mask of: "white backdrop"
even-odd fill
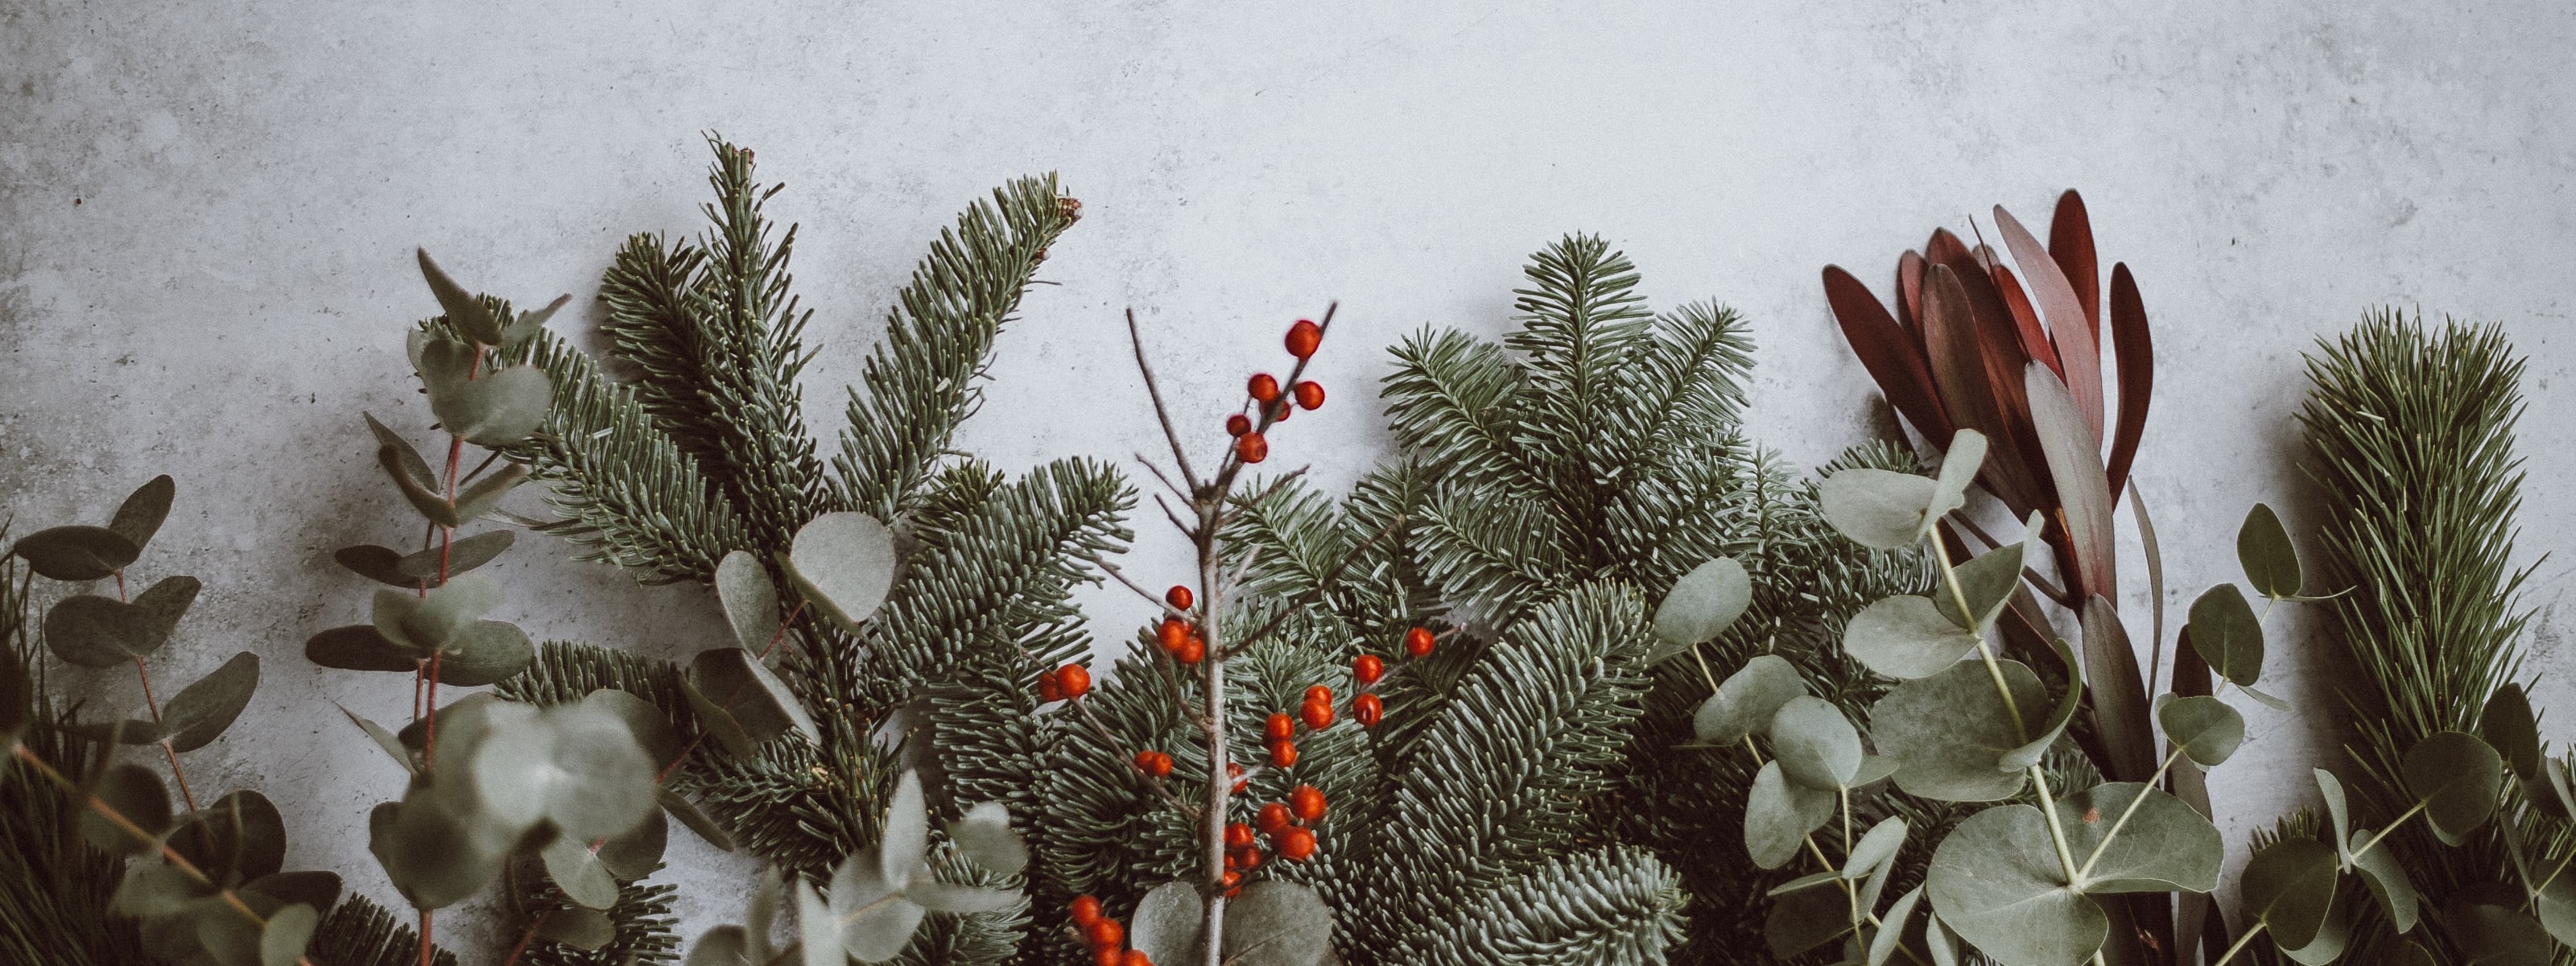
[[[1637,260],[1656,305],[1714,296],[1745,312],[1761,345],[1751,421],[1759,438],[1810,465],[1862,436],[1873,391],[1831,327],[1815,273],[1838,262],[1884,290],[1896,253],[2003,202],[2036,226],[2061,188],[2086,192],[2104,260],[2130,263],[2156,325],[2160,385],[2137,480],[2159,512],[2176,606],[2233,571],[2232,530],[2252,501],[2282,504],[2295,530],[2311,521],[2295,467],[2301,351],[2380,303],[2503,323],[2531,362],[2522,451],[2531,462],[2520,557],[2535,561],[2576,539],[2575,395],[2555,386],[2576,363],[2562,281],[2572,260],[2576,11],[2559,4],[2241,3],[2186,17],[2166,3],[1908,2],[1480,4],[870,3],[88,3],[12,0],[0,8],[0,504],[25,527],[99,518],[155,472],[179,478],[179,505],[138,574],[196,573],[207,589],[159,671],[177,683],[246,648],[266,657],[262,694],[227,740],[194,757],[200,788],[260,787],[286,810],[296,866],[337,868],[378,900],[396,901],[363,849],[365,808],[400,792],[400,776],[330,706],[400,718],[407,690],[398,679],[310,668],[299,643],[317,629],[362,619],[366,589],[326,560],[333,547],[402,538],[408,516],[375,469],[358,411],[425,425],[399,352],[403,324],[435,310],[408,257],[424,244],[469,284],[532,303],[569,291],[589,325],[599,272],[627,232],[697,230],[709,130],[756,148],[777,217],[803,223],[796,266],[823,350],[806,388],[825,436],[895,285],[960,206],[1010,176],[1053,169],[1086,205],[1001,348],[987,405],[962,442],[1008,469],[1071,453],[1118,459],[1155,444],[1117,319],[1136,307],[1189,424],[1209,446],[1246,373],[1275,363],[1280,327],[1338,297],[1345,320],[1316,366],[1334,401],[1282,433],[1273,451],[1338,486],[1385,450],[1371,388],[1393,339],[1425,324],[1502,331],[1524,255],[1569,230],[1599,231]],[[537,632],[678,656],[717,641],[711,598],[694,588],[643,589],[531,539],[498,568],[516,588],[505,616]],[[2254,708],[2255,741],[2216,777],[2230,839],[2305,797],[2300,767],[2334,741]],[[2530,642],[2543,705],[2576,707],[2558,606],[2568,562],[2540,566]],[[689,932],[739,914],[741,865],[679,847]],[[1148,581],[1179,573],[1178,543],[1146,521],[1133,567]],[[1087,598],[1101,632],[1121,638],[1145,613],[1120,594]],[[135,702],[130,674],[73,678],[108,708]],[[2294,675],[2324,641],[2275,648],[2274,672]],[[2288,689],[2324,712],[2331,686],[2309,675]],[[441,937],[471,940],[474,916],[455,915]]]

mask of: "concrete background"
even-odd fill
[[[697,230],[707,129],[756,147],[780,220],[801,222],[800,285],[823,349],[807,388],[825,437],[893,288],[959,206],[1012,175],[1055,169],[1086,207],[1002,346],[988,405],[963,442],[1006,468],[1074,452],[1120,459],[1154,444],[1117,321],[1133,305],[1207,446],[1244,373],[1274,363],[1280,326],[1339,297],[1345,326],[1316,366],[1335,403],[1282,434],[1277,451],[1338,485],[1384,451],[1370,386],[1396,336],[1426,324],[1500,332],[1524,255],[1568,230],[1600,231],[1634,257],[1658,306],[1713,295],[1748,314],[1761,345],[1752,428],[1801,464],[1820,461],[1864,433],[1871,391],[1829,324],[1815,271],[1837,261],[1883,289],[1897,252],[2004,203],[2037,227],[2061,188],[2086,192],[2104,259],[2132,265],[2156,323],[2161,384],[2138,478],[2164,529],[2175,605],[2234,573],[2230,537],[2247,504],[2270,499],[2305,524],[2293,423],[2302,350],[2382,303],[2503,323],[2530,361],[2524,561],[2576,540],[2575,397],[2556,386],[2576,364],[2562,279],[2571,260],[2575,12],[2560,4],[2241,3],[2183,16],[2161,3],[1878,2],[1387,4],[591,3],[4,2],[0,13],[0,501],[25,527],[102,519],[127,490],[157,472],[179,477],[179,506],[137,574],[196,573],[207,592],[157,669],[179,683],[246,647],[267,657],[262,694],[227,740],[192,757],[201,788],[260,787],[287,810],[297,866],[336,868],[377,899],[394,899],[363,848],[365,807],[399,792],[399,776],[330,706],[398,719],[406,690],[396,678],[317,670],[298,656],[307,634],[362,617],[367,590],[326,561],[332,547],[403,538],[409,517],[375,471],[358,411],[425,425],[399,354],[404,323],[435,310],[408,257],[424,244],[469,284],[532,303],[570,291],[590,323],[599,272],[627,232]],[[692,588],[642,589],[534,539],[499,566],[517,587],[505,615],[538,633],[683,655],[718,639],[710,597]],[[2306,797],[2295,767],[2331,743],[2253,707],[2255,741],[2216,775],[2229,838]],[[2563,555],[2540,565],[2531,644],[2543,705],[2576,706],[2563,640]],[[674,849],[690,933],[739,914],[742,865]],[[1176,541],[1149,527],[1132,566],[1147,580],[1179,572]],[[1101,628],[1121,634],[1144,614],[1119,594],[1089,601]],[[73,677],[104,708],[136,700],[128,677]],[[476,962],[477,916],[441,921]],[[2273,667],[2295,677],[2303,647],[2288,646]],[[2148,603],[2132,559],[2130,612]]]

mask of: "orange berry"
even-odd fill
[[[1250,397],[1258,402],[1266,405],[1280,398],[1281,388],[1275,378],[1265,372],[1251,376],[1247,384],[1247,392]]]
[[[1414,658],[1425,658],[1433,652],[1436,642],[1435,636],[1426,628],[1414,627],[1407,632],[1404,639],[1404,645],[1408,655]]]
[[[1138,769],[1156,778],[1168,777],[1172,773],[1174,766],[1173,759],[1168,754],[1157,751],[1149,750],[1138,753],[1135,760]]]
[[[1264,804],[1258,811],[1256,821],[1262,833],[1274,836],[1294,824],[1288,805],[1276,802]]]
[[[1205,645],[1203,639],[1193,633],[1173,655],[1179,662],[1186,665],[1194,665],[1201,662],[1205,655]]]
[[[1302,821],[1311,823],[1318,820],[1326,814],[1327,804],[1324,794],[1312,785],[1300,785],[1291,790],[1288,802],[1293,814]]]
[[[1190,609],[1194,602],[1194,595],[1188,587],[1181,585],[1174,585],[1167,590],[1164,600],[1174,609],[1186,611]]]
[[[1308,358],[1318,349],[1322,335],[1320,327],[1310,320],[1299,319],[1289,329],[1285,338],[1285,346],[1291,355],[1300,359]]]
[[[1251,826],[1245,823],[1235,822],[1227,825],[1224,831],[1224,842],[1229,849],[1241,849],[1252,845],[1256,842],[1255,834]]]
[[[1325,399],[1325,392],[1318,383],[1311,381],[1300,381],[1293,388],[1293,394],[1297,405],[1308,410],[1319,409]]]
[[[1076,699],[1084,696],[1091,688],[1091,679],[1087,669],[1078,664],[1067,664],[1056,670],[1058,682],[1064,697],[1068,699]]]
[[[1227,890],[1227,894],[1230,899],[1243,881],[1240,872],[1228,871],[1220,877],[1220,888]]]
[[[1268,717],[1265,727],[1265,741],[1272,743],[1294,739],[1295,734],[1295,721],[1290,715],[1283,713],[1274,713]]]
[[[1265,408],[1274,422],[1285,422],[1293,413],[1295,404],[1289,399],[1284,397]]]
[[[1373,684],[1382,679],[1385,673],[1384,660],[1373,654],[1363,654],[1354,660],[1353,669],[1355,679],[1362,684]]]
[[[1225,424],[1229,436],[1240,437],[1252,431],[1252,423],[1248,415],[1237,413],[1228,417]]]
[[[1124,956],[1120,950],[1113,947],[1106,948],[1094,947],[1094,960],[1095,966],[1123,966]]]
[[[1301,862],[1311,858],[1315,851],[1316,843],[1315,836],[1311,830],[1299,827],[1291,827],[1278,836],[1277,851],[1281,856],[1291,860]]]
[[[1057,672],[1047,671],[1040,674],[1037,681],[1037,691],[1042,703],[1050,703],[1064,699]]]
[[[1237,439],[1235,446],[1237,454],[1244,463],[1255,464],[1265,461],[1268,454],[1267,443],[1261,433],[1246,433]]]
[[[1089,941],[1095,949],[1116,949],[1123,946],[1125,938],[1124,928],[1117,920],[1104,917],[1096,921],[1086,928],[1086,934]]]
[[[1147,954],[1140,950],[1130,949],[1125,952],[1121,966],[1155,966]]]
[[[1177,652],[1190,636],[1190,628],[1188,623],[1177,618],[1166,617],[1157,627],[1157,643],[1168,652]]]
[[[1381,698],[1374,694],[1362,694],[1354,700],[1353,717],[1362,727],[1374,727],[1382,720],[1383,710]]]
[[[1246,846],[1228,853],[1228,863],[1234,867],[1247,871],[1258,867],[1262,860],[1262,854],[1257,846]]]
[[[1332,704],[1310,701],[1302,706],[1300,714],[1301,719],[1308,729],[1319,731],[1329,727],[1335,719],[1335,713]]]
[[[1270,748],[1270,761],[1275,767],[1285,768],[1293,766],[1298,758],[1298,748],[1292,741],[1283,741],[1273,744]]]
[[[1333,697],[1332,691],[1328,686],[1317,685],[1306,688],[1302,699],[1309,703],[1330,703]]]
[[[1077,897],[1070,903],[1069,918],[1077,926],[1085,929],[1102,918],[1102,908],[1100,900],[1091,895],[1085,894]]]

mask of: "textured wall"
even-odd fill
[[[1838,261],[1882,286],[1897,252],[2000,201],[2036,223],[2064,186],[2087,192],[2104,258],[2133,266],[2158,329],[2161,385],[2138,479],[2160,515],[2176,604],[2233,573],[2230,534],[2248,503],[2272,499],[2303,523],[2294,426],[2301,350],[2382,302],[2503,322],[2532,361],[2523,557],[2564,550],[2576,536],[2575,396],[2555,387],[2576,364],[2562,279],[2571,260],[2575,13],[2561,4],[2238,3],[2199,20],[2152,3],[1922,2],[1579,4],[1124,4],[539,2],[402,4],[0,0],[0,503],[27,525],[101,518],[127,489],[160,471],[179,477],[180,506],[140,571],[201,575],[207,593],[161,665],[178,681],[245,647],[268,657],[263,693],[228,740],[197,756],[204,786],[257,785],[280,802],[298,835],[294,863],[348,870],[355,887],[392,899],[362,846],[365,807],[398,793],[399,776],[329,705],[399,718],[406,690],[393,678],[317,671],[297,656],[306,634],[360,617],[366,591],[326,561],[332,547],[399,537],[407,520],[373,466],[359,410],[417,426],[428,418],[403,376],[400,327],[434,309],[407,256],[425,244],[470,284],[532,302],[570,291],[585,313],[612,248],[627,232],[695,230],[708,129],[756,147],[780,218],[801,222],[801,286],[825,347],[808,386],[824,434],[894,285],[954,210],[1009,175],[1055,169],[1087,206],[1002,346],[989,402],[964,442],[1008,468],[1071,452],[1120,458],[1154,444],[1116,320],[1133,305],[1206,445],[1246,371],[1273,362],[1280,326],[1339,297],[1346,324],[1317,366],[1337,402],[1282,434],[1279,451],[1338,484],[1383,450],[1369,391],[1394,337],[1427,323],[1499,331],[1524,254],[1567,230],[1600,231],[1635,257],[1658,304],[1715,296],[1748,313],[1762,346],[1753,422],[1762,439],[1811,464],[1864,434],[1870,393],[1826,317],[1815,270]],[[530,540],[499,571],[516,581],[508,616],[537,632],[682,655],[716,640],[710,597],[694,589],[645,589]],[[2230,836],[2303,797],[2287,768],[2331,743],[2253,707],[2256,743],[2217,776]],[[2544,703],[2576,708],[2562,637],[2563,555],[2540,568],[2532,640]],[[739,912],[738,864],[680,873],[691,930]],[[1175,541],[1150,534],[1134,566],[1149,578],[1178,570]],[[1142,612],[1105,593],[1090,603],[1104,631],[1123,634]],[[128,678],[80,679],[108,707],[135,701]]]

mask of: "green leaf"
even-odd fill
[[[1937,675],[1898,683],[1874,708],[1869,718],[1881,753],[1900,762],[1894,782],[1909,794],[1946,801],[1995,801],[2019,793],[2026,779],[2020,770],[2004,768],[2005,757],[2026,745],[2025,735],[2041,732],[2039,714],[2047,695],[2042,684],[2028,667],[2014,660],[1997,662],[2025,721],[2016,724],[1983,662],[1960,662]]]
[[[123,537],[139,551],[146,546],[164,522],[171,507],[175,491],[175,483],[169,475],[160,475],[147,482],[129,495],[114,514],[108,529]]]
[[[473,754],[471,765],[474,785],[488,813],[523,828],[551,820],[565,835],[586,841],[625,833],[647,818],[656,805],[654,765],[616,713],[586,701],[551,707],[535,714],[526,725],[493,727]]]
[[[2563,871],[2533,897],[2532,905],[2539,921],[2547,932],[2561,944],[2576,948],[2576,884]],[[2410,884],[2406,893],[2410,914],[2414,896]]]
[[[407,588],[417,588],[424,579],[432,586],[440,586],[438,576],[443,566],[449,578],[474,570],[488,563],[513,545],[515,537],[511,530],[499,530],[457,539],[444,548],[437,546],[399,557],[392,566],[401,579],[384,582]],[[484,483],[466,491],[469,497]]]
[[[220,879],[231,876],[243,881],[277,873],[282,866],[287,842],[283,821],[274,803],[256,791],[242,790],[226,795],[207,808],[190,815],[166,839],[174,849],[210,875]]]
[[[2078,889],[2087,894],[2179,891],[2206,894],[2217,887],[2224,854],[2224,839],[2211,822],[2190,806],[2166,792],[2137,783],[2109,782],[2065,797],[2057,803],[2060,827],[2066,830],[2071,853],[2091,865]],[[2130,817],[2110,839],[2103,839],[2124,813]]]
[[[1130,947],[1143,952],[1156,964],[1185,964],[1199,961],[1204,912],[1199,891],[1189,882],[1175,880],[1155,887],[1142,897],[1130,922],[1128,933]]]
[[[1803,786],[1788,780],[1777,761],[1765,763],[1757,773],[1748,795],[1744,829],[1748,853],[1758,868],[1777,869],[1794,857],[1805,837],[1832,817],[1838,796],[1832,791]]]
[[[1773,901],[1772,908],[1765,921],[1764,939],[1775,959],[1789,959],[1848,933],[1851,929],[1847,902],[1839,890],[1804,890],[1783,895]]]
[[[184,921],[146,924],[141,931],[144,945],[166,960],[189,939],[193,939],[198,962],[222,966],[260,966],[262,934],[259,925],[227,908],[216,914],[193,910]]]
[[[1776,712],[1769,731],[1774,755],[1788,779],[1808,787],[1829,790],[1842,789],[1856,773],[1865,754],[1857,731],[1838,709],[1820,698],[1802,696],[1791,699]]]
[[[322,921],[319,913],[312,905],[294,904],[270,913],[260,936],[258,960],[263,966],[296,966]]]
[[[511,464],[475,482],[460,492],[454,504],[454,515],[461,525],[491,513],[505,495],[528,478],[528,472],[519,465]],[[451,576],[458,571],[451,569]]]
[[[2095,901],[2079,893],[2066,880],[2044,815],[2027,804],[1990,807],[1961,821],[1935,850],[1926,874],[1925,891],[1943,924],[2003,966],[2075,966],[2091,956],[2108,935],[2109,918]]]
[[[661,866],[668,842],[669,822],[659,807],[649,812],[646,818],[632,830],[606,838],[597,852],[600,861],[612,875],[621,881],[634,881],[643,879]]]
[[[1652,665],[1720,635],[1740,617],[1753,600],[1749,576],[1741,564],[1729,557],[1717,557],[1700,565],[1678,579],[1653,616],[1653,628],[1658,639],[1647,660]]]
[[[1012,907],[1020,901],[1022,895],[1015,891],[955,884],[922,877],[912,882],[906,890],[906,899],[928,911],[957,915],[999,912]]]
[[[1961,613],[1955,600],[1947,592],[1937,592],[1932,599],[1945,619],[1955,627],[1979,633],[1989,628],[2019,585],[2024,565],[2026,543],[2014,543],[1986,552],[1955,568],[1961,591],[1972,610],[1966,614]]]
[[[2554,944],[2543,924],[2505,904],[2472,901],[2455,896],[2445,905],[2442,924],[2462,953],[2479,966],[2549,966],[2556,950]]]
[[[2001,756],[1996,766],[2003,769],[2021,771],[2037,764],[2068,726],[2082,706],[2084,692],[2083,681],[2080,676],[2070,676],[2068,689],[2060,696],[2046,723],[2034,732],[2029,741]],[[2070,645],[2063,638],[2052,638],[2053,646],[2065,668],[2076,668],[2078,663]]]
[[[305,904],[320,910],[335,906],[344,885],[336,873],[324,871],[295,871],[276,873],[247,882],[237,891],[257,894],[285,904]]]
[[[1225,955],[1236,966],[1317,966],[1329,952],[1333,917],[1330,909],[1310,886],[1270,878],[1249,885],[1225,906]]]
[[[432,411],[445,431],[486,448],[502,448],[525,441],[542,425],[550,410],[552,386],[545,372],[531,365],[517,365],[465,379],[444,377],[435,372],[423,372],[424,385],[428,390]]]
[[[2340,958],[2348,946],[2351,934],[2350,911],[2345,904],[2335,904],[2329,908],[2328,915],[2310,942],[2301,947],[2281,949],[2282,954],[2294,962],[2307,966],[2324,966]]]
[[[1931,959],[1932,966],[1958,966],[1963,961],[1957,936],[1946,925],[1936,913],[1927,913],[1925,927],[1925,947]]]
[[[2401,941],[2397,956],[2389,962],[2389,966],[2439,966],[2439,962],[2421,945],[2412,941]]]
[[[535,649],[527,634],[515,625],[500,621],[478,620],[467,626],[445,646],[439,661],[440,680],[444,683],[461,687],[484,686],[508,679],[524,671],[535,660]]]
[[[947,825],[949,838],[964,855],[987,869],[1005,875],[1016,875],[1025,868],[1029,857],[1027,848],[1011,827],[1008,808],[999,802],[983,802],[970,807],[961,819]]]
[[[727,554],[717,568],[714,584],[726,616],[741,648],[757,653],[767,650],[782,632],[777,590],[769,574],[749,552],[737,550]]]
[[[2260,621],[2240,591],[2232,584],[2220,584],[2209,589],[2192,604],[2185,633],[2196,652],[2221,676],[2241,686],[2250,687],[2259,679],[2264,657],[2264,637]]]
[[[467,575],[420,596],[389,589],[379,589],[374,597],[373,622],[378,633],[391,642],[409,647],[423,656],[438,652],[460,636],[465,628],[505,601],[505,594],[498,582],[487,575]]]
[[[55,527],[39,531],[17,541],[10,551],[24,559],[37,574],[59,581],[86,581],[110,577],[130,564],[139,556],[140,548],[124,536],[108,528],[75,525]]]
[[[2303,580],[2300,561],[2290,538],[2278,516],[2268,505],[2257,503],[2248,514],[2237,535],[2237,552],[2245,575],[2258,594],[2275,599],[2289,599],[2298,597]]]
[[[336,563],[353,573],[388,585],[409,589],[419,589],[420,581],[403,573],[400,568],[405,558],[400,552],[388,547],[370,544],[344,547],[334,552],[333,558]]]
[[[568,900],[593,909],[607,909],[616,903],[620,889],[615,878],[583,839],[559,835],[539,853],[549,877]]]
[[[755,963],[751,956],[745,928],[737,925],[724,925],[708,930],[691,946],[682,966],[765,966],[765,963]]]
[[[2240,878],[2241,902],[2263,922],[2283,949],[2295,949],[2310,944],[2324,926],[2333,903],[2339,864],[2332,848],[2312,839],[2288,838],[2276,842],[2252,855]]]
[[[1875,601],[1848,621],[1842,642],[1845,652],[1876,673],[1901,680],[1925,678],[1941,673],[1979,645],[1978,634],[1963,629],[1945,616],[1943,608],[1924,596],[1898,595]]]
[[[2336,777],[2322,768],[2315,768],[2312,772],[2327,810],[2337,852],[2348,864],[2353,854],[2347,795],[2344,787]]]
[[[437,478],[425,460],[411,443],[370,414],[361,414],[378,443],[380,461],[397,482],[429,490],[438,488]]]
[[[792,884],[797,917],[798,947],[802,966],[847,966],[844,939],[847,929],[836,923],[833,913],[815,893],[811,885],[799,878]]]
[[[48,645],[59,658],[86,667],[113,667],[162,648],[200,591],[200,582],[192,576],[174,576],[162,580],[135,597],[131,604],[101,596],[85,594],[65,598],[49,609],[43,624]]]
[[[1832,474],[1818,484],[1818,495],[1822,513],[1829,525],[1850,540],[1875,549],[1887,550],[1911,546],[1920,540],[1927,527],[1927,511],[1939,486],[1933,479],[1917,475],[1870,468],[1850,468]]]
[[[1812,873],[1775,886],[1766,891],[1765,896],[1773,898],[1830,883],[1841,881],[1841,877],[1838,872],[1829,870],[1824,872]]]
[[[1876,755],[1869,755],[1864,758],[1860,767],[1847,786],[1853,790],[1860,790],[1893,776],[1901,764],[1892,758]]]
[[[613,688],[602,688],[585,695],[583,702],[612,713],[623,722],[658,769],[667,767],[679,759],[682,745],[668,717],[653,703],[631,693]]]
[[[2210,696],[2174,697],[2160,703],[2155,713],[2167,739],[2197,765],[2207,769],[2221,764],[2241,746],[2246,731],[2242,714],[2218,699]]]
[[[421,656],[406,646],[387,639],[372,625],[350,625],[330,629],[315,635],[306,642],[305,655],[314,664],[335,669],[408,673],[415,671]]]
[[[2447,845],[2460,845],[2492,816],[2500,803],[2504,764],[2500,755],[2476,736],[2456,731],[2441,731],[2424,739],[2404,753],[2401,770],[2409,790],[2426,805],[2426,817],[2438,837]]]
[[[924,862],[927,853],[929,826],[926,800],[917,772],[907,771],[901,777],[888,807],[879,848],[880,872],[889,882],[903,883],[912,869]]]
[[[423,249],[415,249],[421,272],[441,306],[445,318],[459,332],[469,338],[486,345],[498,345],[502,339],[500,325],[477,297],[469,293],[448,276]]]
[[[892,959],[910,940],[928,910],[900,896],[911,880],[929,878],[928,871],[917,859],[891,876],[884,875],[883,849],[862,849],[847,858],[832,877],[829,912],[839,923],[839,944],[849,955],[870,963]]]
[[[2544,757],[2540,763],[2542,777],[2525,783],[2526,796],[2543,812],[2561,818],[2576,817],[2576,787],[2572,787],[2566,766],[2557,759]]]
[[[202,885],[173,866],[161,861],[137,861],[126,863],[124,874],[111,898],[108,911],[113,914],[144,920],[156,919],[178,913],[191,903],[214,894],[214,890]]]
[[[1895,953],[1907,933],[1914,911],[1922,896],[1922,889],[1918,887],[1900,896],[1881,918],[1884,925],[1872,938],[1865,962],[1866,966],[1883,966]]]
[[[1984,461],[1988,448],[1988,439],[1981,433],[1972,429],[1962,429],[1955,432],[1943,457],[1916,538],[1921,539],[1940,518],[1964,506],[1966,490],[1972,485]]]
[[[771,939],[777,914],[787,900],[786,878],[798,878],[792,873],[783,873],[765,865],[756,879],[753,890],[746,904],[744,915],[747,951],[754,962],[766,966],[775,955]]]
[[[1792,664],[1774,654],[1757,655],[1724,681],[1694,714],[1693,725],[1696,738],[1706,744],[1729,745],[1742,741],[1747,735],[1766,729],[1779,708],[1793,698],[1807,694],[1807,685]]]
[[[1904,843],[1909,827],[1903,818],[1891,815],[1877,823],[1853,846],[1839,874],[1844,879],[1862,879],[1895,855]]]
[[[2542,779],[2540,740],[2536,728],[2536,720],[2526,696],[2518,684],[2504,683],[2488,698],[2479,720],[2479,735],[2501,755],[2514,774],[2526,780]]]
[[[750,652],[737,648],[712,648],[697,655],[690,668],[691,683],[705,700],[703,706],[693,697],[693,707],[718,709],[748,744],[735,752],[748,755],[751,748],[776,738],[792,730],[819,744],[819,731],[793,692]]]
[[[398,891],[417,909],[443,908],[477,893],[500,873],[507,845],[497,846],[465,817],[450,813],[427,788],[420,788],[400,802],[380,804],[370,815],[370,849]]]
[[[2367,848],[2357,852],[2352,865],[2362,873],[2363,881],[2398,933],[2411,932],[2418,919],[2420,898],[2392,848]],[[2356,837],[2366,843],[2376,841],[2377,835],[2364,828]],[[2545,890],[2542,898],[2544,920],[2549,914],[2546,906],[2547,894]],[[2557,884],[2576,890],[2576,882],[2562,882]]]
[[[251,699],[259,681],[258,658],[250,652],[241,652],[204,678],[191,684],[172,697],[163,710],[162,727],[170,736],[170,747],[177,752],[193,751],[211,742],[230,726]]]
[[[657,790],[659,803],[671,816],[719,851],[730,852],[735,851],[736,843],[718,824],[684,796],[666,786]]]
[[[796,533],[786,565],[788,575],[805,597],[846,630],[857,633],[861,624],[881,606],[893,584],[897,561],[892,535],[879,521],[861,512],[836,512],[819,515]]]
[[[410,452],[386,445],[378,450],[379,463],[396,483],[398,490],[420,515],[432,524],[444,527],[454,527],[462,523],[453,504],[448,501],[435,481],[425,481],[412,477],[403,466],[402,454]],[[417,454],[412,454],[412,459],[417,460]]]
[[[173,821],[172,809],[166,788],[152,771],[139,765],[128,763],[112,766],[100,776],[90,796],[146,832],[157,835],[169,829]],[[157,843],[138,839],[91,808],[81,810],[78,825],[83,838],[91,845],[111,855],[138,855],[155,851]]]
[[[586,951],[594,951],[604,948],[616,938],[614,923],[606,913],[594,908],[573,906],[556,908],[545,913],[533,927],[536,935],[549,941]]]
[[[548,319],[570,301],[570,294],[562,295],[539,309],[519,312],[517,321],[503,328],[500,346],[506,351],[514,351],[532,341],[541,333]]]

